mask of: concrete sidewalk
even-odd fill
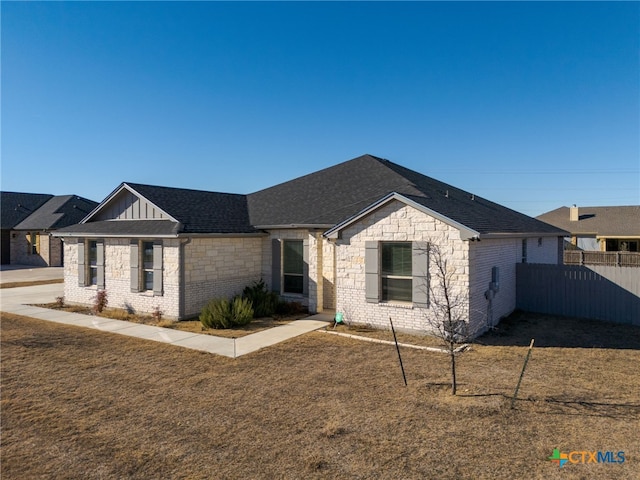
[[[63,284],[50,284],[37,286],[0,289],[0,311],[8,313],[12,313],[39,319],[150,340],[235,358],[327,326],[333,319],[333,314],[318,314],[280,326],[235,339],[224,338],[211,335],[199,334],[111,319],[94,316],[59,311],[31,306],[30,304],[54,302],[56,297],[63,294]]]

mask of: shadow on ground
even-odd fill
[[[572,318],[522,312],[516,312],[502,320],[495,329],[486,333],[477,339],[476,343],[483,345],[506,346],[528,346],[531,340],[535,338],[535,347],[596,348],[640,350],[640,327],[631,325],[585,319]]]

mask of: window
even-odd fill
[[[89,258],[88,267],[89,272],[87,284],[90,285],[98,285],[98,250],[97,241],[91,239],[88,243]]]
[[[153,242],[142,242],[142,268],[143,266],[142,273],[143,272],[142,276],[143,290],[153,290],[154,262]]]
[[[302,240],[284,240],[283,245],[283,284],[285,293],[290,293],[303,294],[304,288],[304,248]]]
[[[527,239],[525,238],[526,239],[522,239],[522,252],[521,263],[527,263]]]
[[[365,241],[365,298],[368,303],[377,303],[384,301],[410,302],[419,307],[429,307],[429,244],[423,241],[409,242],[387,242]]]
[[[86,239],[79,238],[77,244],[78,266],[78,286],[90,286],[94,285],[99,289],[105,289],[104,248],[104,241],[100,240]]]
[[[152,291],[154,295],[163,295],[163,248],[162,241],[148,241],[132,240],[130,244],[130,287],[132,292],[147,292]]]
[[[38,255],[39,253],[39,234],[35,233],[28,233],[29,237],[28,254],[33,255]]]
[[[381,245],[381,279],[382,301],[399,301],[412,302],[412,247],[410,242],[383,242]]]

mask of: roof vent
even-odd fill
[[[570,208],[570,221],[578,221],[579,219],[579,209],[575,204],[571,207]]]

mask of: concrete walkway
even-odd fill
[[[225,338],[209,335],[186,332],[173,329],[137,324],[130,322],[74,313],[65,312],[31,306],[30,304],[55,302],[55,297],[63,295],[63,284],[50,284],[37,286],[0,289],[0,311],[17,314],[43,320],[55,322],[150,340],[235,358],[327,326],[333,319],[333,314],[319,314],[281,326],[262,331],[236,339]]]

